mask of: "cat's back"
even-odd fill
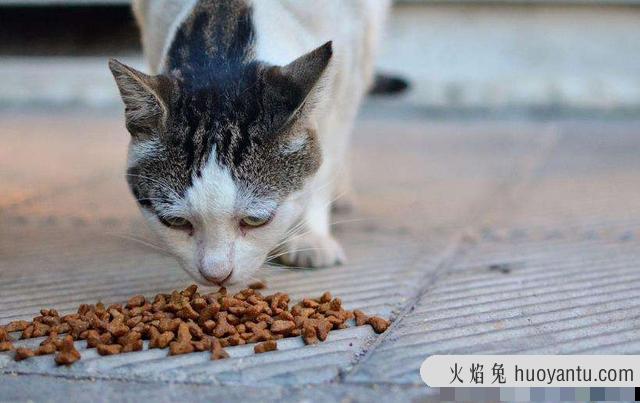
[[[255,54],[258,59],[275,64],[286,64],[301,54],[314,48],[325,41],[333,40],[338,53],[349,50],[343,48],[359,46],[378,36],[378,31],[390,2],[389,0],[323,0],[320,8],[316,0],[133,0],[133,10],[142,32],[142,39],[144,51],[153,73],[159,73],[162,69],[163,62],[181,26],[193,13],[208,7],[247,8],[251,10],[251,21],[255,43]],[[227,16],[210,13],[208,17],[219,33],[230,27]]]

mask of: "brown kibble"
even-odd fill
[[[174,333],[170,331],[166,331],[161,333],[154,327],[150,327],[150,339],[149,348],[166,348],[169,344],[174,338]]]
[[[212,351],[211,358],[213,360],[224,359],[229,357],[228,353],[224,350],[220,340],[215,338],[211,340],[211,353]]]
[[[212,320],[208,320],[204,322],[201,327],[203,329],[205,333],[211,335],[216,325],[216,322]]]
[[[244,310],[244,314],[247,318],[251,319],[256,317],[262,313],[264,309],[264,305],[258,304],[249,307]]]
[[[217,292],[201,295],[195,285],[167,294],[158,294],[150,300],[141,295],[131,297],[125,305],[115,303],[107,308],[101,303],[80,305],[75,313],[60,317],[57,311],[50,309],[42,309],[32,322],[16,321],[0,328],[0,351],[14,350],[10,337],[10,332],[22,331],[22,338],[48,336],[35,351],[23,348],[16,355],[17,359],[35,355],[55,354],[55,362],[67,366],[81,358],[74,346],[74,340],[86,340],[88,348],[95,347],[100,355],[110,355],[143,350],[143,340],[149,340],[149,348],[168,348],[170,355],[184,354],[196,351],[211,351],[211,359],[228,358],[224,347],[255,343],[254,352],[259,353],[277,349],[277,340],[287,337],[301,336],[306,344],[314,344],[327,339],[331,330],[348,328],[348,320],[354,318],[357,325],[370,324],[376,332],[383,332],[389,325],[389,321],[379,317],[369,317],[361,311],[352,312],[344,309],[340,298],[335,298],[327,291],[318,299],[306,298],[290,307],[290,295],[279,292],[264,297],[257,289],[264,288],[264,284],[256,284],[231,296],[223,287]],[[63,340],[57,336],[63,333],[69,333]]]
[[[40,312],[42,316],[49,317],[59,317],[59,313],[54,309],[41,309]]]
[[[137,351],[141,351],[143,347],[143,343],[141,339],[141,334],[135,331],[131,331],[125,335],[118,338],[118,344],[122,346],[122,353]]]
[[[124,324],[124,320],[122,316],[117,316],[112,322],[108,324],[106,330],[110,333],[115,337],[120,337],[128,333],[130,329]]]
[[[97,350],[100,355],[105,356],[120,354],[123,350],[123,346],[119,344],[100,344],[97,346]]]
[[[296,326],[295,322],[291,321],[281,320],[275,320],[271,325],[270,331],[274,333],[285,334],[286,334],[293,330]]]
[[[187,354],[192,352],[195,350],[191,342],[187,343],[182,343],[175,341],[170,343],[170,355],[176,355]]]
[[[315,327],[317,336],[320,341],[325,341],[328,336],[329,331],[333,328],[333,325],[327,320],[319,320],[316,325]]]
[[[197,297],[199,298],[194,298],[192,302],[191,301],[191,306],[195,309],[199,311],[203,309],[207,306],[207,302],[205,298],[201,297]]]
[[[17,332],[18,331],[24,331],[30,324],[31,323],[23,320],[18,320],[20,321],[13,321],[6,325],[4,328],[7,333]]]
[[[33,332],[31,336],[32,337],[42,337],[48,335],[50,328],[50,326],[40,322],[34,322],[33,327]]]
[[[73,337],[74,339],[78,339],[81,333],[89,329],[90,327],[90,323],[86,321],[79,319],[68,319],[66,322],[69,324],[70,328],[70,333]]]
[[[305,325],[303,328],[302,332],[302,336],[303,340],[307,345],[311,344],[315,344],[319,342],[319,340],[317,336],[315,327],[314,327],[310,325]]]
[[[254,352],[257,354],[263,353],[271,351],[277,350],[277,342],[274,340],[270,340],[257,344],[254,348]]]
[[[54,326],[50,329],[50,332],[55,332],[58,334],[68,333],[70,331],[70,327],[68,323],[61,323],[61,324]]]
[[[255,293],[247,297],[246,301],[250,304],[254,305],[259,304],[265,303],[263,300],[263,299],[259,293],[255,292],[253,292]]]
[[[211,338],[207,337],[206,337],[201,340],[197,341],[193,341],[191,342],[195,350],[199,352],[212,350],[211,349]]]
[[[324,314],[331,309],[330,303],[328,302],[318,305],[317,312],[318,313]]]
[[[198,288],[196,284],[193,284],[188,287],[184,289],[181,293],[184,296],[188,298],[190,298],[197,292],[197,288]]]
[[[326,320],[330,322],[333,325],[331,326],[335,326],[336,328],[343,323],[344,323],[344,319],[342,319],[339,317],[337,317],[332,315],[330,316],[326,316]]]
[[[273,318],[268,314],[266,313],[262,313],[256,317],[255,320],[259,322],[263,322],[269,324],[270,324],[273,322]]]
[[[40,321],[44,324],[51,326],[54,326],[60,324],[60,318],[55,316],[44,316],[43,318],[42,316]]]
[[[296,317],[302,317],[306,318],[315,313],[315,309],[313,308],[303,308],[298,305],[293,308],[291,313]]]
[[[304,307],[309,308],[317,308],[319,305],[319,303],[311,299],[307,298],[308,299],[303,299],[302,304]]]
[[[34,327],[33,325],[29,325],[23,330],[21,335],[21,339],[28,339],[33,337]]]
[[[366,324],[367,324],[368,318],[369,317],[360,310],[354,310],[353,313],[355,317],[356,325],[357,326],[362,326]]]
[[[145,304],[145,305],[137,307],[131,308],[128,313],[129,317],[133,317],[140,316],[149,309],[150,309],[150,305],[149,304]]]
[[[9,341],[10,339],[8,332],[6,331],[4,327],[0,327],[0,342]]]
[[[228,344],[232,346],[236,346],[241,344],[245,344],[245,340],[241,338],[239,334],[235,334],[226,338],[228,342]]]
[[[166,304],[166,300],[164,296],[160,294],[157,294],[152,305],[153,312],[157,312],[161,311],[165,308]]]
[[[33,350],[26,348],[21,348],[23,347],[16,349],[14,357],[15,361],[21,361],[28,358],[32,357],[36,354]]]
[[[293,321],[295,320],[294,316],[288,311],[283,311],[275,317],[276,320]]]
[[[56,354],[55,358],[55,362],[59,365],[70,365],[81,358],[80,353],[76,350],[73,342],[73,338],[71,335],[67,335],[64,339],[58,353]]]
[[[201,323],[205,323],[205,322],[214,318],[220,310],[221,306],[217,303],[213,303],[202,310],[200,314],[199,321]]]
[[[142,315],[138,315],[138,316],[131,317],[131,318],[127,320],[126,325],[130,328],[132,328],[142,322]]]
[[[374,316],[369,318],[368,319],[366,323],[370,325],[371,325],[375,332],[379,334],[383,332],[389,327],[390,324],[391,323],[383,318],[376,316]]]
[[[200,326],[198,326],[195,322],[191,321],[190,320],[187,324],[189,328],[190,333],[192,337],[198,340],[202,339],[205,335],[203,331]]]
[[[46,355],[55,353],[62,344],[62,341],[58,339],[58,335],[54,332],[50,332],[50,333],[47,339],[40,343],[40,347],[35,351],[36,355]]]
[[[133,341],[123,346],[122,352],[124,353],[137,351],[141,351],[143,348],[143,341],[140,339]]]
[[[110,344],[112,340],[111,334],[106,332],[102,334],[95,330],[89,330],[86,340],[87,342],[87,347],[91,348],[95,348],[100,344]]]
[[[231,307],[240,306],[244,306],[244,302],[243,301],[233,297],[222,297],[220,301],[222,309],[227,310]]]
[[[35,355],[42,356],[40,355],[45,355],[54,354],[57,350],[56,344],[51,342],[49,343],[45,343],[38,347],[39,348],[35,350]]]
[[[285,310],[288,309],[289,296],[287,294],[281,293],[277,293],[272,296],[271,297],[271,301],[270,306],[273,311],[273,312],[277,314],[281,312],[281,310]]]
[[[256,290],[258,290],[266,288],[266,283],[260,280],[258,280],[248,285],[249,289]]]
[[[176,318],[177,319],[169,319],[165,318],[160,320],[158,328],[161,332],[164,332],[169,331],[173,332],[177,331],[178,328],[181,322],[181,320]]]
[[[198,318],[199,316],[198,312],[193,308],[189,302],[184,302],[181,309],[176,315],[180,318],[187,319],[191,319],[193,320]]]
[[[170,343],[170,355],[177,355],[189,353],[194,352],[194,348],[191,343],[192,337],[188,325],[185,323],[181,323],[178,329],[178,335],[176,341]]]
[[[236,333],[237,331],[235,327],[227,322],[227,313],[220,312],[216,317],[217,321],[216,320],[217,324],[213,331],[213,336],[220,338],[229,335]]]
[[[268,326],[266,322],[260,322],[256,324],[251,322],[247,322],[246,327],[252,331],[253,335],[247,340],[249,343],[253,343],[263,341],[267,341],[273,338],[269,330],[267,330],[267,326]]]
[[[4,342],[0,342],[0,352],[2,352],[9,351],[13,349],[13,345],[11,341],[2,341]]]
[[[127,303],[127,308],[131,308],[143,306],[146,302],[145,296],[141,295],[137,295],[135,296],[130,298]]]

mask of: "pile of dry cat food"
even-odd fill
[[[330,331],[348,327],[347,321],[354,319],[357,326],[368,324],[378,333],[385,331],[389,325],[388,321],[379,317],[369,317],[359,310],[351,311],[343,310],[340,298],[334,298],[327,291],[318,299],[306,298],[289,308],[289,295],[282,293],[264,296],[258,291],[259,284],[230,296],[224,288],[212,293],[200,294],[195,284],[181,291],[174,291],[170,294],[158,294],[151,302],[141,295],[130,298],[126,305],[116,304],[105,307],[101,302],[94,305],[81,304],[76,313],[62,316],[54,309],[43,309],[40,316],[35,317],[32,322],[16,321],[0,327],[0,351],[9,351],[14,349],[10,336],[14,332],[22,332],[21,339],[48,336],[37,349],[15,348],[15,360],[22,360],[34,356],[54,354],[56,363],[68,366],[81,358],[74,345],[74,340],[86,340],[87,347],[96,348],[99,355],[111,355],[143,350],[143,340],[149,340],[149,348],[169,348],[170,355],[209,351],[213,360],[229,357],[224,347],[255,343],[255,353],[277,350],[277,340],[287,337],[301,336],[307,345],[326,340]]]

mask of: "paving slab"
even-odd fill
[[[458,352],[628,353],[640,351],[640,315],[636,298],[640,293],[640,214],[640,159],[633,153],[640,145],[637,121],[584,122],[476,121],[430,121],[425,118],[365,113],[356,128],[352,160],[358,207],[335,217],[334,227],[350,258],[346,266],[319,270],[264,268],[256,277],[267,280],[268,291],[285,291],[295,299],[329,290],[342,298],[347,309],[360,309],[394,319],[391,329],[379,336],[366,327],[336,331],[321,345],[305,347],[299,337],[280,342],[278,351],[256,356],[248,346],[229,347],[230,359],[213,362],[203,353],[168,358],[165,351],[151,350],[104,358],[76,343],[84,358],[71,368],[56,367],[49,356],[14,363],[9,353],[0,353],[0,400],[35,399],[50,389],[49,398],[63,401],[71,390],[102,401],[143,397],[170,401],[173,397],[260,400],[364,401],[383,396],[392,401],[436,398],[439,391],[420,384],[418,365],[430,354]],[[123,171],[127,139],[118,110],[99,112],[24,113],[0,116],[0,179],[5,190],[0,197],[0,324],[33,316],[44,306],[70,313],[79,303],[121,302],[134,294],[152,295],[188,285],[192,281],[146,231],[125,184]],[[18,342],[27,346],[39,343],[38,339]]]

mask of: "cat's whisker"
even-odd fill
[[[327,250],[327,248],[301,248],[303,249],[298,249],[294,251],[294,253],[307,251],[320,250]],[[287,254],[291,252],[290,251],[287,251],[273,255],[268,256],[267,259],[267,260],[271,260]]]
[[[111,236],[117,237],[122,239],[129,240],[136,242],[154,249],[168,256],[174,256],[170,252],[163,248],[147,240],[138,238],[130,235],[115,233],[107,232],[104,234]]]
[[[162,202],[166,200],[165,199],[157,198],[139,198],[141,199],[136,199],[134,200],[139,202],[143,201],[158,201]]]
[[[311,233],[310,229],[299,233],[295,233],[291,234],[286,237],[274,247],[272,249],[276,249],[294,240],[310,233]]]
[[[288,270],[292,269],[297,270],[303,269],[301,270],[313,270],[316,268],[310,267],[294,266],[284,265],[278,264],[274,262],[269,262],[269,263],[263,266],[270,269]]]
[[[355,222],[359,222],[366,221],[374,220],[374,217],[371,217],[367,218],[360,218],[348,219],[331,222],[329,225],[332,226],[340,224]]]

